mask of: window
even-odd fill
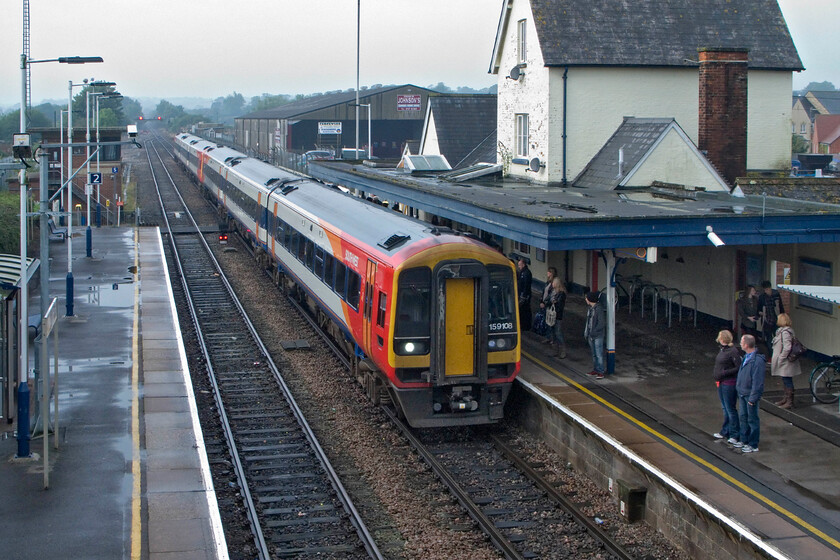
[[[525,255],[530,255],[530,245],[526,244],[519,241],[514,241],[514,250],[521,253]]]
[[[313,271],[318,278],[322,278],[324,269],[324,251],[321,247],[317,246],[315,248],[315,256],[314,269]]]
[[[517,61],[521,64],[526,62],[527,53],[526,32],[526,20],[518,20],[517,29]]]
[[[348,270],[347,275],[348,275],[347,282],[347,295],[346,300],[349,306],[357,310],[359,306],[361,283],[361,278],[357,273]]]
[[[346,295],[346,288],[345,284],[346,280],[346,267],[342,262],[337,262],[336,265],[335,276],[335,280],[334,291],[338,294],[341,299],[345,299]]]
[[[324,276],[324,280],[327,285],[331,287],[333,286],[333,282],[335,267],[335,260],[333,256],[329,254],[326,254],[325,257]]]
[[[806,134],[806,123],[802,122],[800,128],[800,133],[802,134]]]
[[[431,293],[431,270],[426,267],[421,267],[403,270],[399,275],[396,308],[394,352],[399,355],[419,355],[428,354],[430,349],[432,300]]]
[[[379,295],[379,302],[377,315],[376,322],[379,327],[384,327],[385,323],[386,312],[387,294],[380,292]]]
[[[529,131],[528,114],[517,114],[516,117],[516,132],[515,130],[516,156],[527,157],[529,153]]]
[[[800,258],[798,274],[798,284],[825,286],[833,286],[832,263],[804,258]],[[834,306],[833,304],[812,298],[800,295],[797,300],[800,306],[828,314],[832,314]]]

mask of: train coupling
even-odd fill
[[[479,403],[474,396],[471,387],[461,387],[453,386],[449,398],[449,406],[451,411],[462,411],[466,412],[479,410]]]

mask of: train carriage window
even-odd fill
[[[275,238],[278,243],[283,244],[284,241],[285,223],[282,219],[276,217],[275,222],[276,226],[275,233]]]
[[[290,251],[288,252],[293,252],[292,243],[295,231],[292,227],[285,223],[285,237],[283,243],[285,247]]]
[[[383,292],[379,292],[379,301],[376,322],[379,327],[384,327],[385,323],[386,312],[387,302],[387,294]]]
[[[305,263],[304,259],[306,252],[306,243],[307,239],[301,234],[297,233],[298,240],[297,251],[297,257],[300,261]]]
[[[297,250],[299,243],[300,237],[299,233],[295,230],[291,229],[290,233],[289,244],[288,249],[291,254],[296,257],[297,255]]]
[[[303,261],[306,267],[310,270],[314,271],[314,244],[312,240],[306,239],[305,246],[305,251]]]
[[[347,287],[347,296],[346,301],[353,309],[358,309],[360,300],[361,278],[357,273],[348,270]]]
[[[333,286],[333,280],[335,268],[335,260],[333,256],[329,254],[325,254],[325,259],[324,274],[323,278],[326,284],[331,287]]]
[[[324,252],[323,248],[319,247],[315,247],[314,264],[314,269],[313,271],[318,278],[322,278],[324,269]]]
[[[342,300],[346,300],[346,274],[347,270],[345,265],[341,262],[337,262],[336,265],[335,278],[334,291],[339,295]]]
[[[400,338],[425,338],[430,337],[431,321],[431,270],[425,266],[402,271],[399,276],[396,306],[395,337]]]

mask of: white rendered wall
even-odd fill
[[[430,111],[426,129],[424,132],[423,144],[420,148],[420,154],[425,155],[441,155],[434,117],[434,113]]]
[[[637,171],[627,182],[627,186],[648,186],[654,181],[660,181],[704,188],[709,191],[729,191],[724,186],[720,184],[713,173],[676,131],[672,129],[667,133],[665,137]]]
[[[498,84],[497,139],[506,149],[515,158],[515,136],[516,114],[527,113],[529,117],[529,150],[528,159],[537,157],[543,162],[547,161],[549,153],[549,70],[544,65],[534,24],[529,2],[519,0],[513,3],[505,38],[498,76]],[[527,20],[526,43],[526,66],[521,68],[523,76],[517,81],[507,78],[511,69],[517,65],[517,22],[523,19]],[[531,180],[548,181],[548,168],[542,168],[539,173],[526,172],[527,165],[511,164],[510,175]],[[499,162],[503,161],[504,153],[499,155]]]
[[[748,135],[747,170],[789,170],[791,157],[792,73],[772,71],[750,71],[748,77]]]

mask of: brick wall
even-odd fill
[[[747,51],[739,49],[700,49],[698,148],[707,152],[708,159],[714,164],[729,183],[734,184],[736,177],[742,176],[746,173],[747,150]]]

